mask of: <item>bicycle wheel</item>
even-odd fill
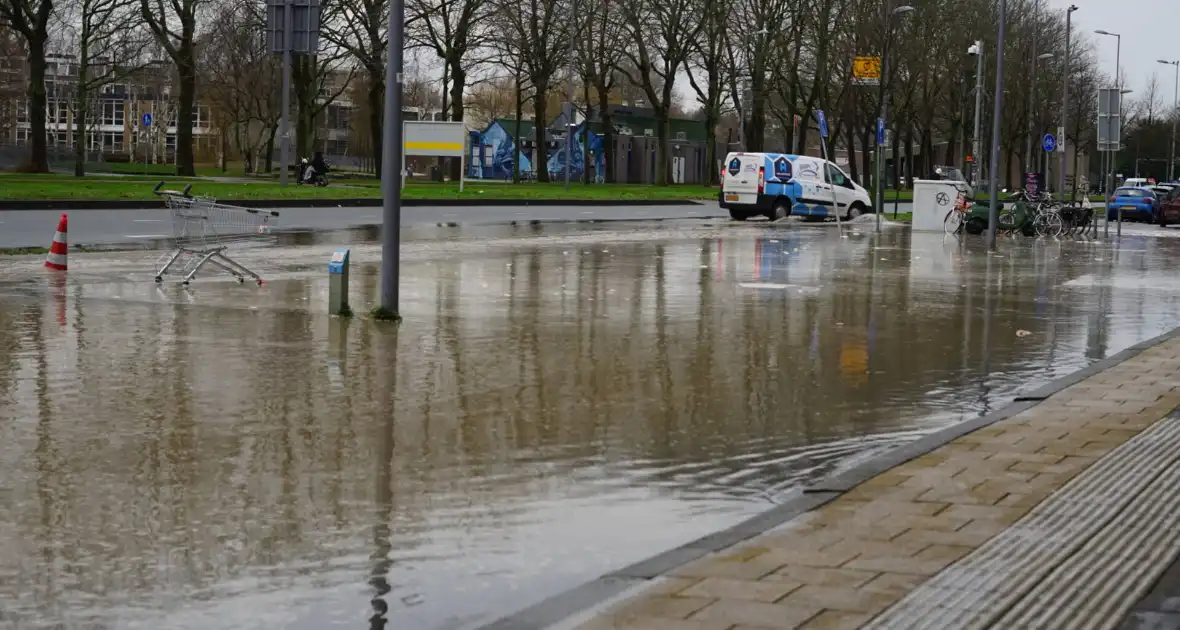
[[[1060,236],[1063,231],[1063,223],[1060,215],[1055,212],[1046,212],[1038,214],[1034,222],[1034,231],[1038,236],[1055,238]]]
[[[949,235],[957,235],[963,230],[963,213],[958,211],[959,210],[951,209],[944,218],[944,232]]]

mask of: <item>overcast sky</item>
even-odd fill
[[[1092,34],[1096,28],[1122,34],[1121,64],[1128,89],[1135,90],[1128,98],[1137,98],[1152,74],[1157,73],[1166,105],[1170,106],[1173,98],[1174,68],[1157,63],[1158,59],[1175,60],[1180,59],[1180,0],[1050,0],[1042,7],[1063,12],[1071,3],[1079,7],[1072,17],[1077,32],[1084,33],[1096,43],[1096,50],[1103,72],[1114,76],[1117,38]]]

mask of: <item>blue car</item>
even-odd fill
[[[1121,209],[1123,218],[1129,220],[1138,219],[1153,222],[1158,208],[1158,199],[1155,192],[1147,188],[1139,187],[1120,187],[1114,191],[1113,196],[1109,199],[1106,207],[1108,220],[1112,221],[1117,220]]]

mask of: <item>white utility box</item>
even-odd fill
[[[969,195],[969,188],[966,182],[949,180],[926,180],[918,179],[913,181],[914,187],[914,196],[912,216],[912,230],[917,231],[943,231],[943,223],[948,212],[953,208],[959,194]]]

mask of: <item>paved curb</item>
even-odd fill
[[[1029,409],[1048,397],[1171,339],[1180,338],[1180,327],[1137,344],[1017,398],[1010,405],[989,414],[948,427],[866,461],[821,482],[790,493],[784,503],[733,526],[628,566],[481,627],[480,630],[544,630],[588,609],[598,606],[669,571],[709,553],[720,551],[785,523],[804,513],[827,504],[854,487],[892,468],[928,453],[964,435],[1011,417]]]
[[[705,205],[706,201],[683,199],[637,200],[615,199],[501,199],[491,198],[469,199],[434,199],[413,198],[402,200],[402,207],[505,207],[538,206],[587,207]],[[164,207],[163,199],[139,200],[76,200],[0,200],[0,211],[62,210],[66,211],[160,209]],[[252,208],[326,208],[349,207],[380,207],[382,199],[378,198],[305,199],[277,199],[219,200],[228,204]]]

